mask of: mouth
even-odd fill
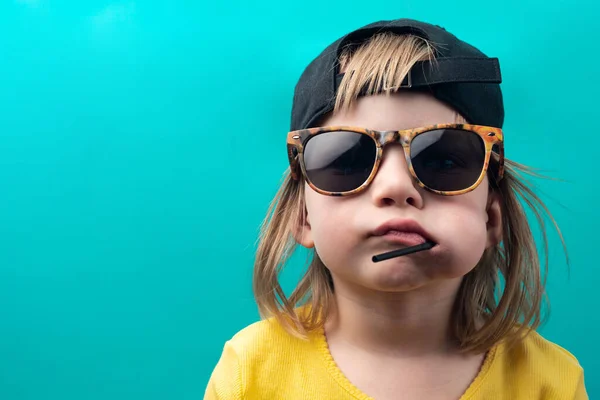
[[[430,241],[435,243],[430,234],[423,229],[416,221],[404,219],[394,219],[388,221],[381,225],[372,232],[372,236],[380,237],[391,243],[409,246],[415,246]]]

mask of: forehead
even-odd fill
[[[388,130],[398,130],[414,128],[437,124],[461,122],[465,122],[454,109],[431,95],[425,93],[405,91],[389,95],[381,94],[372,96],[360,97],[351,109],[338,112],[327,117],[321,126],[345,125],[354,126],[383,131]]]

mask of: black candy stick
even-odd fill
[[[427,242],[417,245],[388,252],[373,256],[372,258],[373,262],[378,262],[386,260],[393,258],[410,254],[420,251],[429,250],[437,244],[428,240]]]

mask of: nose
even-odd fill
[[[370,190],[373,203],[378,207],[389,206],[411,206],[421,209],[423,206],[423,198],[420,187],[418,188],[408,168],[404,151],[400,144],[387,145],[378,171],[371,184]]]

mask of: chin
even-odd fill
[[[414,290],[427,284],[432,279],[418,266],[409,264],[404,262],[396,263],[391,262],[387,265],[377,266],[378,270],[372,271],[367,278],[371,289],[388,292],[400,292]]]

